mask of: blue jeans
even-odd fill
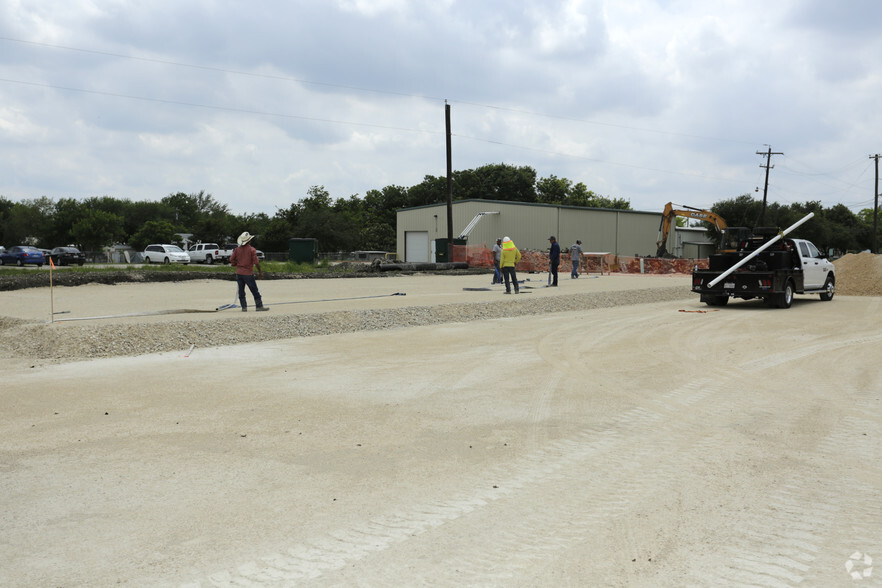
[[[516,274],[515,267],[511,266],[501,268],[504,279],[505,284],[506,292],[511,292],[511,287],[510,283],[513,283],[515,292],[518,293],[519,291],[519,286]]]
[[[246,284],[254,297],[255,305],[258,309],[263,306],[262,302],[262,298],[259,292],[254,275],[243,275],[237,274],[238,295],[241,307],[243,309],[247,308],[247,303],[245,289]]]
[[[578,275],[578,270],[580,263],[579,259],[577,258],[572,260],[572,270],[571,277],[575,279]]]

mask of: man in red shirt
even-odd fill
[[[247,303],[245,289],[246,284],[253,295],[257,311],[268,311],[269,309],[263,305],[253,272],[255,266],[258,272],[258,277],[262,278],[262,272],[256,250],[250,243],[254,236],[245,231],[237,239],[239,246],[234,249],[230,258],[231,265],[236,268],[236,273],[238,288],[238,294],[242,311],[247,312]]]

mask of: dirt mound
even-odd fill
[[[847,254],[834,262],[836,269],[836,293],[841,295],[860,296],[882,296],[882,256],[866,252],[856,254]]]

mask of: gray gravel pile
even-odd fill
[[[453,304],[372,310],[342,311],[303,315],[265,316],[250,315],[246,318],[226,319],[215,321],[183,321],[147,323],[66,325],[61,329],[57,324],[31,323],[7,319],[0,321],[0,348],[12,355],[30,357],[36,360],[100,358],[186,350],[192,345],[201,348],[283,339],[437,324],[604,308],[623,305],[670,301],[694,298],[688,288],[677,287],[555,296],[532,299],[526,296],[513,296],[491,302]]]

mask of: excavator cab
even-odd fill
[[[733,253],[737,251],[741,248],[741,244],[750,238],[752,234],[751,228],[743,227],[727,227],[722,229],[720,241],[717,253]]]

